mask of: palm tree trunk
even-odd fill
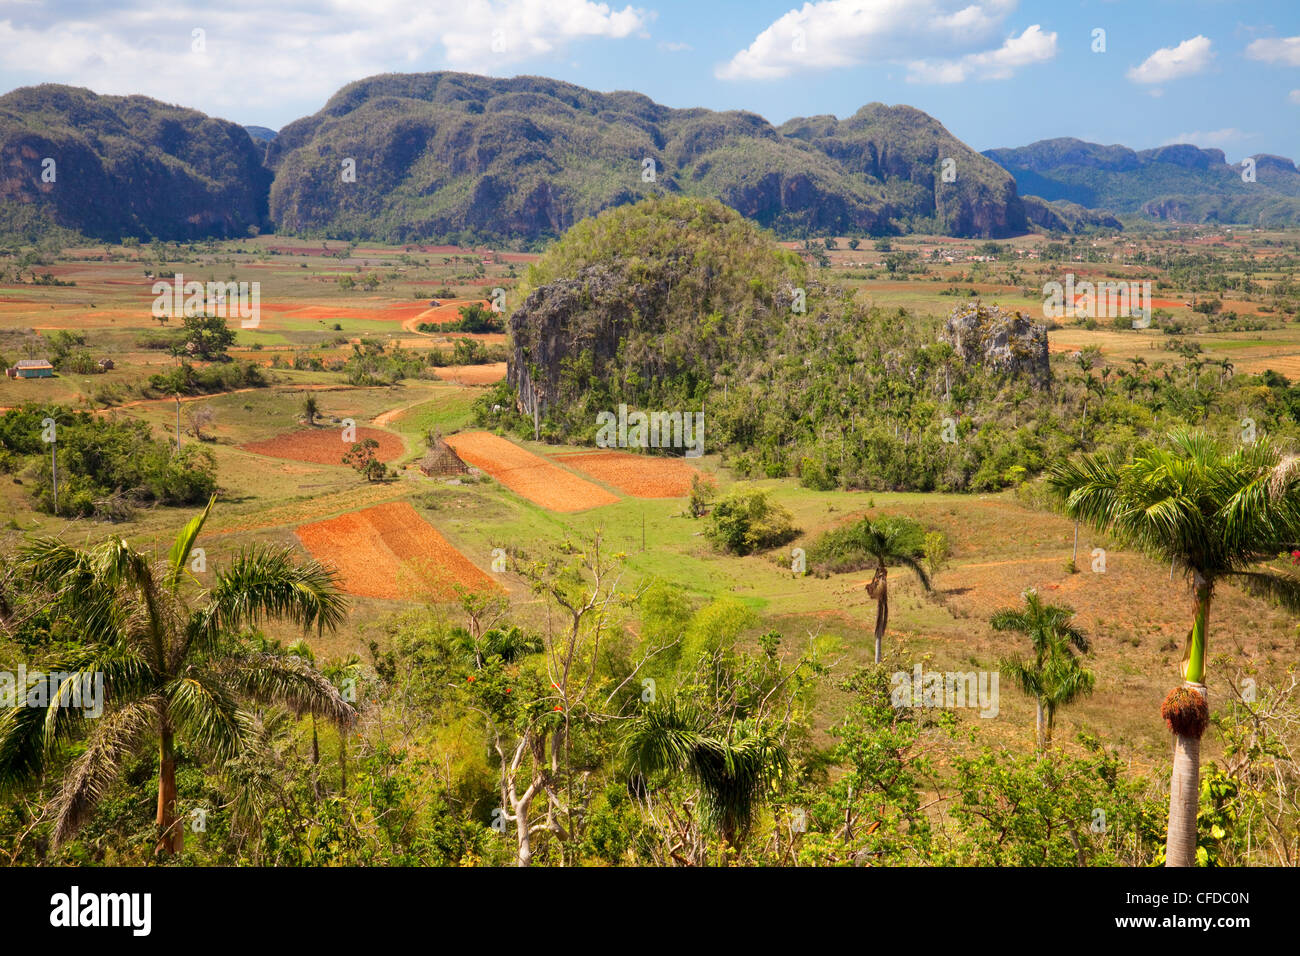
[[[311,718],[312,720],[312,753],[313,775],[313,789],[314,795],[318,800],[321,795],[320,789],[319,772],[319,749],[318,738],[315,714],[313,713]]]
[[[1176,734],[1171,783],[1171,791],[1166,853],[1166,866],[1194,866],[1196,858],[1200,739]],[[1184,686],[1207,699],[1204,682],[1208,632],[1208,619],[1213,583],[1197,569],[1192,569],[1193,603],[1194,620],[1188,650],[1188,659],[1184,669]]]
[[[1175,734],[1166,855],[1166,867],[1191,867],[1196,865],[1200,738]],[[1185,682],[1184,687],[1205,696],[1204,684]]]
[[[341,775],[341,792],[345,797],[347,793],[347,731],[340,728],[339,735],[340,739],[339,744],[339,756]]]
[[[1054,706],[1049,705],[1045,708],[1046,718],[1043,745],[1044,753],[1051,749],[1054,729],[1055,710]]]
[[[1036,714],[1036,747],[1041,752],[1044,748],[1044,709],[1041,697],[1037,699]]]
[[[882,563],[877,570],[879,581],[875,593],[877,600],[877,610],[874,635],[875,639],[874,660],[877,665],[882,661],[882,644],[887,625],[888,617],[887,572]]]
[[[160,834],[154,853],[178,854],[183,850],[184,831],[175,815],[176,793],[176,772],[173,735],[169,727],[162,731],[160,745],[160,765],[156,822]]]

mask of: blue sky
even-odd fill
[[[1177,141],[1222,148],[1231,160],[1262,152],[1300,158],[1300,4],[1293,0],[827,0],[794,4],[787,0],[649,0],[628,4],[562,0],[238,0],[232,2],[51,0],[0,0],[0,90],[44,81],[83,85],[103,93],[142,93],[244,123],[276,127],[315,111],[344,83],[376,73],[454,69],[494,75],[541,74],[600,90],[634,89],[670,106],[752,110],[778,124],[793,116],[831,113],[843,118],[867,102],[908,103],[933,115],[977,150],[1060,136],[1145,148]],[[1096,29],[1104,30],[1104,52],[1094,51]]]

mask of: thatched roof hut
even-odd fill
[[[469,474],[469,468],[459,457],[443,438],[438,437],[430,447],[418,464],[419,471],[428,476],[439,476]]]

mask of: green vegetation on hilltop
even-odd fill
[[[247,132],[238,125],[140,96],[100,96],[87,89],[51,84],[16,89],[0,98],[0,154],[6,157],[12,179],[0,201],[0,232],[27,235],[32,242],[40,231],[52,225],[98,238],[116,240],[126,236],[177,239],[246,235],[266,226],[267,194],[271,177]]]
[[[735,472],[748,477],[796,476],[811,489],[991,490],[1019,483],[1076,450],[1129,449],[1177,424],[1207,425],[1225,436],[1238,433],[1244,415],[1261,431],[1295,436],[1298,422],[1284,398],[1294,390],[1282,377],[1230,376],[1227,367],[1207,363],[1190,352],[1121,367],[1094,368],[1090,361],[1061,356],[1052,364],[1050,380],[1038,381],[961,358],[937,320],[903,310],[863,307],[847,289],[812,281],[804,264],[756,226],[717,202],[667,197],[609,211],[574,228],[531,268],[514,301],[509,381],[480,404],[479,421],[554,440],[593,442],[599,429],[598,415],[620,409],[704,414],[705,448],[722,452]],[[969,307],[987,319],[994,314],[983,305]]]
[[[951,136],[938,122],[911,107],[870,106],[835,130],[823,120],[794,120],[779,129],[753,113],[666,108],[636,93],[605,94],[541,77],[494,78],[457,73],[388,74],[360,80],[342,89],[316,114],[290,123],[269,145],[267,157],[276,174],[270,197],[271,216],[281,229],[309,234],[404,241],[433,236],[460,236],[464,241],[551,238],[601,210],[660,193],[716,198],[783,235],[807,235],[811,232],[888,234],[928,226],[957,235],[1006,235],[1025,230],[1026,222],[1010,175]],[[946,158],[960,163],[958,178],[944,183],[940,168]],[[355,180],[343,176],[346,160],[355,162]],[[883,166],[866,157],[889,155]]]

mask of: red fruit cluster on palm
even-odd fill
[[[1169,693],[1162,705],[1161,714],[1172,731],[1177,734],[1200,740],[1209,722],[1209,712],[1207,703],[1200,693],[1185,687],[1177,687]]]

